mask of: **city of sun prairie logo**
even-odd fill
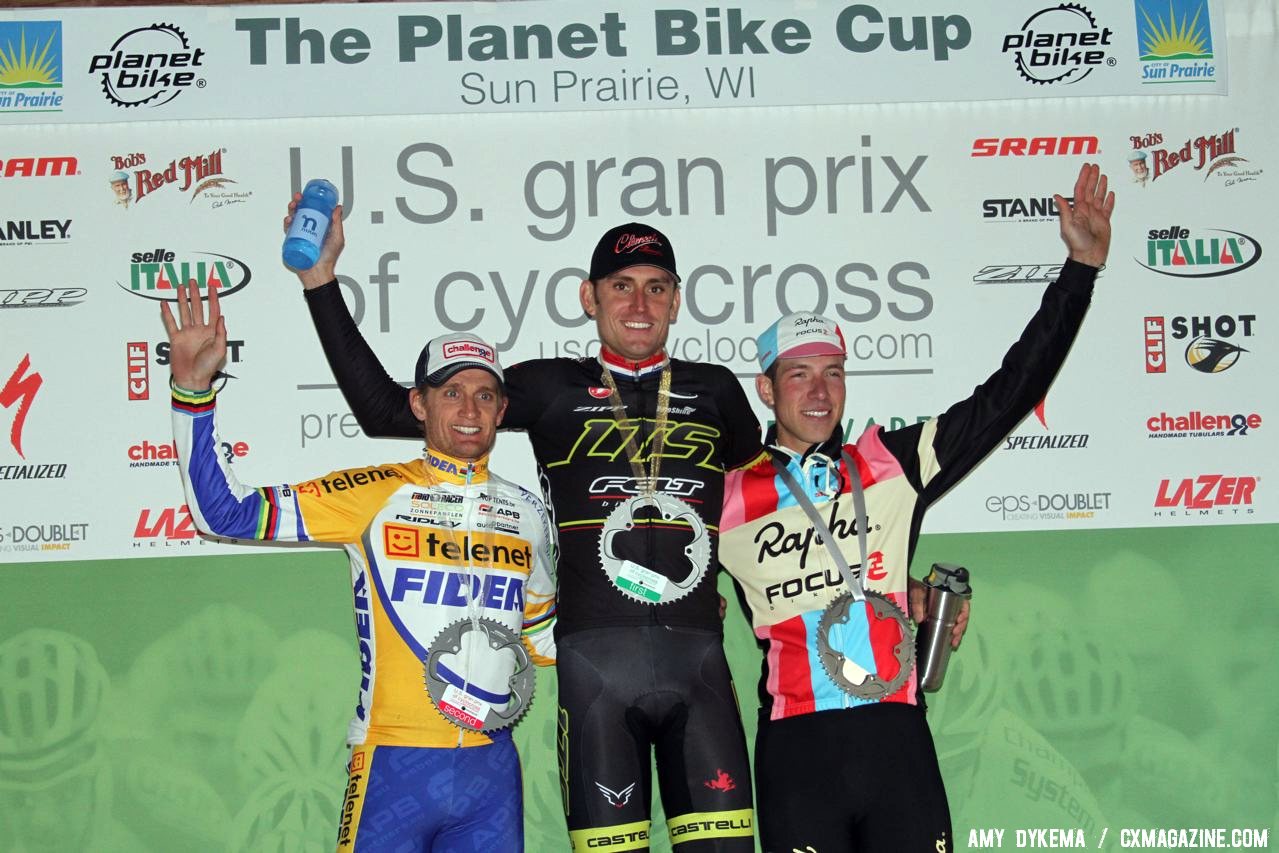
[[[1209,7],[1203,0],[1135,0],[1135,8],[1139,57],[1142,64],[1142,84],[1199,82],[1210,83],[1215,81],[1216,65],[1214,58]]]
[[[0,112],[39,112],[60,111],[62,107],[62,34],[60,21],[0,21]]]

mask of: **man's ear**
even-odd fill
[[[594,318],[598,306],[596,302],[594,284],[590,279],[584,279],[581,283],[579,290],[579,296],[581,305],[588,317]]]
[[[503,394],[499,408],[497,412],[495,425],[499,427],[501,424],[509,404],[509,398]]]
[[[774,409],[775,403],[772,382],[766,374],[760,373],[755,378],[755,384],[757,393],[762,402],[770,409]]]
[[[417,388],[408,390],[410,407],[415,417],[420,421],[425,421],[427,416],[427,406],[424,392]]]

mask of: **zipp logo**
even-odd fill
[[[1228,477],[1216,473],[1181,480],[1174,485],[1172,480],[1166,479],[1161,481],[1154,504],[1156,508],[1182,507],[1188,509],[1210,509],[1223,506],[1252,505],[1258,479],[1252,476]]]
[[[1012,156],[1052,156],[1091,155],[1099,152],[1099,142],[1096,136],[1063,136],[1059,137],[1033,137],[979,138],[973,142],[971,157]]]
[[[55,177],[74,176],[79,174],[77,158],[69,156],[56,156],[54,157],[19,157],[0,160],[0,177]]]

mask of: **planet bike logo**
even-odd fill
[[[1094,136],[1048,136],[1031,138],[1021,137],[987,137],[974,140],[971,151],[971,157],[1016,156],[1080,156],[1099,154],[1099,139]]]
[[[1200,0],[1136,0],[1135,7],[1139,59],[1142,64],[1141,81],[1143,85],[1192,82],[1214,83],[1216,75],[1209,8]]]
[[[1052,263],[1030,264],[1006,263],[985,265],[973,276],[973,283],[981,285],[1018,284],[1041,285],[1051,283],[1059,278],[1064,264],[1060,261]]]
[[[117,107],[129,108],[144,105],[154,108],[166,104],[191,87],[203,88],[207,81],[196,76],[196,69],[204,65],[205,51],[199,48],[192,50],[186,34],[174,24],[162,23],[130,30],[117,38],[107,52],[91,56],[88,73],[99,75],[101,88],[106,98]]]
[[[251,270],[243,262],[229,256],[208,252],[195,252],[179,260],[176,252],[160,248],[149,251],[132,253],[128,284],[118,281],[117,285],[130,294],[151,300],[177,302],[177,286],[195,281],[197,289],[206,292],[213,287],[217,289],[219,298],[226,298],[247,286],[251,280]]]
[[[55,308],[63,308],[77,306],[87,294],[87,289],[75,287],[65,288],[34,288],[0,289],[0,309]]]
[[[132,445],[127,449],[128,468],[178,467],[179,456],[175,440],[166,443],[162,441],[152,442],[145,440]],[[232,442],[224,440],[220,442],[220,452],[224,460],[229,464],[233,464],[235,460],[247,456],[250,449],[248,444],[242,441]]]
[[[1011,494],[991,496],[986,499],[985,505],[988,512],[999,514],[1002,521],[1071,521],[1092,519],[1109,510],[1111,492],[1095,492],[1020,494]]]
[[[1262,417],[1257,413],[1245,414],[1241,412],[1214,414],[1193,410],[1183,415],[1171,415],[1165,412],[1149,417],[1146,423],[1149,438],[1203,438],[1245,436],[1262,425]]]
[[[1165,275],[1184,278],[1209,278],[1240,272],[1252,266],[1260,259],[1262,252],[1259,242],[1254,238],[1239,232],[1219,229],[1207,229],[1203,232],[1192,233],[1190,229],[1177,225],[1162,229],[1151,229],[1147,234],[1145,263],[1134,257],[1138,264],[1151,271]]]
[[[1095,69],[1103,65],[1115,67],[1117,60],[1106,51],[1112,44],[1113,31],[1108,27],[1099,28],[1096,19],[1090,10],[1079,4],[1065,3],[1037,11],[1025,20],[1018,31],[1004,35],[1001,51],[1005,56],[1011,55],[1018,73],[1026,82],[1036,85],[1049,85],[1057,83],[1074,84],[1086,78]]]
[[[88,523],[59,521],[57,522],[29,524],[16,524],[0,528],[0,552],[45,552],[68,551],[77,543],[87,540]]]
[[[0,160],[0,177],[8,178],[19,177],[67,177],[79,175],[78,158],[71,156],[41,156],[37,157],[12,157]]]
[[[63,106],[63,79],[62,34],[60,21],[0,21],[0,112],[13,113],[60,112]]]
[[[0,248],[13,246],[54,245],[68,242],[70,238],[70,231],[72,220],[48,219],[44,220],[10,220],[0,221]]]
[[[496,362],[496,355],[492,349],[475,342],[453,342],[445,343],[443,347],[443,355],[445,359],[460,358],[478,358],[491,364]]]
[[[204,540],[200,538],[188,506],[184,504],[178,507],[168,507],[160,509],[144,508],[139,513],[133,536],[133,548],[187,547],[204,544]]]
[[[1250,515],[1254,513],[1253,498],[1260,481],[1256,476],[1225,476],[1221,474],[1205,474],[1192,478],[1161,480],[1154,503],[1156,517],[1208,517]]]
[[[166,195],[188,194],[188,204],[194,203],[198,197],[208,200],[211,208],[215,209],[247,201],[253,194],[247,191],[230,191],[225,188],[237,182],[225,175],[223,159],[227,149],[218,148],[208,152],[199,152],[170,160],[167,164],[154,169],[144,168],[148,163],[147,153],[136,152],[108,157],[111,170],[108,180],[116,204],[126,209],[159,191],[173,189]]]
[[[1221,181],[1223,186],[1233,186],[1257,180],[1263,171],[1237,151],[1239,127],[1186,139],[1178,148],[1164,146],[1164,133],[1150,132],[1129,136],[1130,147],[1127,159],[1132,181],[1142,187],[1159,180],[1170,172],[1188,163],[1194,164],[1190,170],[1180,170],[1184,174],[1202,172],[1204,183],[1212,177]]]
[[[1056,221],[1058,210],[1053,196],[1010,198],[991,198],[982,200],[982,218],[988,221],[999,222],[1041,222]],[[1073,203],[1073,197],[1066,200]]]
[[[1167,320],[1166,324],[1174,340],[1189,340],[1184,354],[1186,364],[1200,373],[1215,374],[1223,372],[1234,366],[1247,349],[1234,341],[1253,337],[1253,325],[1257,319],[1255,314],[1226,315],[1176,316]],[[1165,317],[1149,316],[1144,319],[1146,373],[1166,373],[1165,330]]]

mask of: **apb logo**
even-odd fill
[[[1113,32],[1109,27],[1099,28],[1091,11],[1079,4],[1063,4],[1038,11],[1025,20],[1019,31],[1004,35],[1002,54],[1012,54],[1018,72],[1025,81],[1039,86],[1062,82],[1072,84],[1084,79],[1096,68],[1102,65],[1115,66],[1117,61],[1104,50],[1110,46]]]
[[[129,284],[117,281],[118,286],[135,296],[158,301],[177,302],[177,286],[194,281],[198,290],[207,291],[211,288],[217,288],[219,298],[226,298],[247,286],[251,279],[251,271],[243,262],[228,256],[207,252],[196,252],[191,254],[204,257],[178,259],[174,251],[159,248],[146,252],[136,252],[131,255]]]
[[[1181,278],[1209,278],[1240,272],[1254,265],[1262,255],[1260,244],[1254,238],[1235,231],[1212,229],[1196,232],[1184,227],[1174,225],[1165,229],[1151,229],[1147,236],[1146,263],[1136,258],[1138,264],[1153,272]]]
[[[181,29],[172,24],[162,23],[131,30],[117,38],[106,53],[96,54],[91,58],[88,70],[90,74],[100,74],[101,89],[109,101],[117,106],[127,108],[144,105],[155,107],[168,103],[190,87],[204,88],[206,81],[190,69],[202,67],[205,54],[204,49],[191,50],[188,39]]]
[[[60,21],[0,21],[0,112],[61,112],[63,100],[62,89],[62,34]]]

